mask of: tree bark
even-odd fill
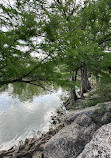
[[[76,100],[78,99],[76,93],[75,88],[75,84],[72,88],[71,86],[70,95],[70,105],[74,105]],[[77,76],[77,71],[75,71],[75,75],[73,71],[72,70],[71,75],[72,73],[71,80],[72,82],[76,82]]]
[[[67,108],[69,106],[73,106],[78,98],[76,94],[75,88],[75,83],[73,82],[76,82],[77,76],[77,74],[78,70],[74,71],[69,72],[71,73],[71,79],[70,79],[74,84],[71,88],[70,91],[70,95],[66,102],[64,102],[65,107]],[[75,72],[75,73],[74,74],[74,72]]]
[[[88,79],[88,76],[86,64],[85,63],[82,69],[81,67],[81,98],[84,98],[84,95],[83,94],[87,92],[87,91],[91,89],[91,87],[90,83]]]

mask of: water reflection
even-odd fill
[[[29,100],[27,99],[33,100],[33,96],[35,95],[38,96],[39,94],[43,94],[44,92],[44,90],[43,89],[38,87],[39,86],[29,85],[31,84],[17,83],[13,83],[15,84],[11,84],[5,85],[0,88],[0,92],[3,93],[1,92],[7,91],[8,93],[8,95],[12,95],[13,97],[17,97],[16,96],[22,101]]]
[[[60,97],[63,93],[62,89],[60,88],[52,93],[46,92],[45,92],[41,89],[35,86],[26,84],[18,83],[20,84],[10,84],[6,86],[0,88],[0,150],[5,149],[7,149],[18,143],[21,139],[23,140],[27,137],[32,137],[34,133],[32,132],[35,131],[44,131],[48,130],[50,123],[49,124],[50,117],[55,110],[57,108],[61,105],[61,101]]]

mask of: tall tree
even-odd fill
[[[81,70],[81,84],[82,82],[81,89],[81,96],[82,96],[84,95],[82,94],[91,88],[88,79],[88,71],[94,74],[99,76],[103,75],[108,74],[108,68],[111,64],[109,61],[111,58],[111,54],[105,52],[105,51],[110,44],[110,20],[111,12],[110,8],[109,1],[105,2],[103,0],[93,1],[85,1],[83,5],[76,4],[75,1],[57,1],[55,0],[55,3],[52,3],[52,7],[51,5],[52,13],[50,10],[50,15],[48,21],[47,21],[45,26],[46,38],[46,46],[47,44],[49,49],[55,48],[52,51],[57,58],[59,58],[59,62],[61,61],[69,67],[69,72],[73,72],[79,70]],[[75,98],[74,95],[73,98]]]

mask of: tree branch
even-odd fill
[[[101,40],[102,41],[97,43],[100,45],[108,41],[111,41],[111,37],[110,39],[109,37],[111,36],[111,32],[110,34],[106,35],[106,37],[105,37]],[[107,39],[108,37],[109,39]]]

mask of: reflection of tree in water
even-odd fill
[[[70,87],[66,87],[66,85],[62,86],[60,86],[55,83],[54,85],[53,83],[53,88],[56,93],[60,87],[61,87],[63,91],[69,91],[70,89]]]
[[[2,86],[0,86],[0,93],[1,93],[7,90],[8,89],[8,85],[6,84]]]
[[[41,88],[37,86],[29,84],[21,83],[15,83],[13,84],[5,85],[1,87],[0,88],[0,92],[7,91],[8,91],[9,95],[11,95],[13,97],[18,97],[21,101],[25,101],[30,99],[31,101],[33,98],[33,96],[37,96],[44,93],[44,90]]]
[[[32,100],[33,98],[33,96],[37,96],[44,93],[44,90],[41,88],[40,87],[29,84],[21,83],[15,83],[17,84],[13,84],[13,95],[19,95],[17,96],[21,99],[19,100],[25,101],[29,99]]]
[[[56,84],[45,85],[44,83],[44,85],[46,89],[46,92],[44,89],[34,85],[30,84],[23,83],[19,82],[21,83],[15,83],[1,86],[0,89],[1,94],[3,92],[8,92],[8,95],[12,96],[14,98],[19,98],[21,102],[22,101],[26,101],[28,100],[32,101],[34,96],[36,96],[50,93],[54,92],[56,93],[60,87],[61,86],[59,86]],[[63,91],[67,91],[65,90],[67,89],[63,88],[62,87]],[[61,100],[62,100],[63,95],[60,96]]]

